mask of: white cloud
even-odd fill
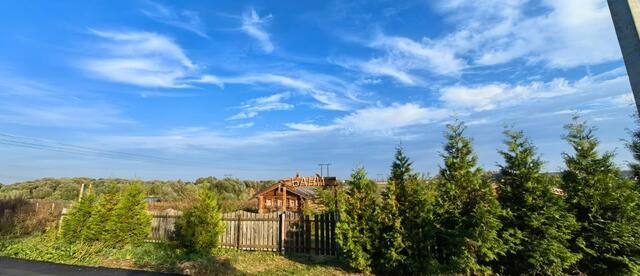
[[[456,74],[465,67],[465,62],[455,56],[455,54],[451,49],[425,38],[421,43],[404,37],[390,36],[379,34],[368,46],[376,48],[385,49],[389,55],[388,59],[394,63],[398,63],[408,69],[428,70],[436,74],[447,75]]]
[[[294,106],[290,104],[281,102],[290,96],[290,93],[286,92],[282,93],[274,94],[270,96],[262,97],[250,100],[245,103],[240,107],[243,111],[232,116],[227,119],[229,120],[233,120],[253,118],[259,114],[259,112],[269,111],[284,110],[289,110],[294,108]]]
[[[146,87],[180,88],[188,86],[183,80],[190,75],[196,67],[180,47],[167,37],[155,33],[141,32],[112,32],[92,30],[92,34],[108,41],[102,47],[101,56],[88,59],[83,65],[86,70],[95,74],[99,77],[112,81]]]
[[[416,85],[415,77],[411,75],[399,68],[394,64],[388,61],[389,60],[375,59],[368,60],[370,61],[362,62],[357,64],[359,68],[363,71],[372,75],[383,76],[387,76],[393,78],[403,84],[408,85]]]
[[[287,123],[286,126],[292,129],[297,130],[308,132],[316,132],[332,130],[336,128],[336,126],[332,125],[326,126],[322,126],[314,124],[300,123]]]
[[[7,124],[14,124],[34,126],[42,126],[68,128],[100,128],[133,123],[122,115],[122,111],[106,103],[85,99],[87,92],[79,93],[33,81],[26,80],[12,75],[11,77],[0,78],[0,122]]]
[[[510,85],[502,83],[496,83],[473,86],[464,86],[458,85],[446,87],[441,89],[441,95],[439,99],[445,103],[449,107],[454,107],[470,108],[476,111],[481,111],[494,109],[498,107],[509,106],[521,103],[525,101],[537,98],[547,98],[572,93],[577,91],[576,83],[570,83],[564,79],[555,79],[549,82],[533,82],[523,85]]]
[[[483,1],[441,0],[434,3],[437,11],[445,15],[445,20],[455,26],[454,31],[439,37],[426,37],[419,39],[383,34],[378,34],[363,44],[381,51],[378,55],[365,61],[352,61],[339,64],[351,69],[356,69],[371,75],[391,77],[402,84],[409,86],[428,84],[421,80],[425,73],[443,76],[457,76],[472,68],[504,64],[520,59],[527,64],[541,63],[548,67],[565,69],[586,65],[592,65],[610,61],[620,60],[621,56],[615,33],[606,2],[602,0],[570,0],[560,1],[544,0],[540,2],[525,0],[493,0]]]
[[[630,91],[627,93],[625,93],[614,97],[610,99],[611,103],[618,106],[628,106],[633,105],[635,104],[634,95]]]
[[[271,41],[269,33],[268,33],[263,29],[263,25],[268,23],[273,16],[269,15],[261,18],[254,9],[250,9],[242,15],[242,25],[241,29],[250,36],[257,40],[260,44],[264,52],[270,53],[275,49]]]
[[[449,111],[437,108],[423,107],[415,103],[399,104],[396,103],[389,106],[364,108],[342,117],[336,118],[332,124],[322,126],[320,125],[304,123],[292,123],[286,124],[289,128],[297,130],[312,132],[335,130],[340,130],[362,132],[385,132],[415,125],[426,124],[445,119],[451,115]]]
[[[254,122],[247,122],[249,123],[244,123],[231,126],[230,126],[226,128],[234,129],[249,128],[253,126],[254,124]]]
[[[460,24],[457,31],[438,40],[437,44],[452,50],[460,57],[464,57],[474,64],[483,65],[503,64],[519,58],[535,62],[541,62],[553,68],[570,68],[578,66],[595,64],[620,59],[620,52],[606,2],[602,0],[589,0],[543,1],[538,5],[534,1],[518,0],[509,1],[441,1],[438,7],[453,21]]]
[[[166,131],[156,135],[131,135],[109,136],[103,136],[97,139],[99,144],[107,145],[111,147],[118,148],[155,149],[174,151],[183,151],[187,150],[191,151],[199,149],[218,149],[243,148],[253,146],[259,146],[281,142],[283,139],[303,134],[302,132],[296,131],[272,131],[240,136],[232,136],[228,134],[207,128],[201,127],[191,127],[189,128],[177,128]]]
[[[334,122],[342,128],[350,130],[365,131],[387,130],[405,127],[413,125],[429,123],[446,118],[451,115],[447,110],[434,108],[425,107],[412,103],[405,104],[394,104],[390,106],[382,107],[376,107],[361,109],[341,118],[339,118]]]
[[[225,84],[245,84],[249,85],[266,84],[292,89],[300,93],[308,95],[320,103],[319,107],[324,109],[345,111],[351,109],[351,102],[358,101],[357,96],[360,92],[356,86],[334,77],[318,74],[307,74],[300,71],[296,77],[292,77],[276,74],[253,74],[230,77],[223,77],[206,75],[192,82],[199,83],[209,83],[221,86]]]
[[[143,9],[141,12],[153,20],[179,28],[186,30],[202,37],[208,38],[204,25],[200,18],[198,13],[193,11],[187,10],[176,11],[168,7],[161,4],[149,1],[149,9]]]

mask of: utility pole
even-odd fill
[[[327,175],[325,176],[329,176],[329,166],[332,164],[330,163],[320,163],[322,164],[317,164],[319,165],[321,170],[320,175],[321,177],[324,176],[323,172],[323,168],[326,166]]]
[[[609,9],[611,14],[622,53],[638,112],[640,113],[640,0],[608,0]]]

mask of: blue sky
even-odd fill
[[[551,172],[562,168],[561,152],[569,151],[561,129],[575,111],[597,127],[603,150],[615,150],[620,166],[630,159],[621,139],[628,137],[625,129],[633,127],[633,99],[605,0],[371,1],[279,1],[272,2],[216,1],[140,1],[3,1],[0,6],[0,142],[0,182],[7,183],[46,176],[135,177],[146,179],[192,179],[207,175],[260,179],[289,177],[297,171],[308,175],[318,171],[318,163],[331,163],[331,174],[346,178],[353,167],[364,164],[373,179],[387,174],[396,144],[402,143],[419,172],[435,174],[441,162],[438,153],[442,145],[444,125],[455,116],[467,122],[483,167],[495,170],[504,125],[513,125],[533,139]]]

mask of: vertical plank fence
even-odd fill
[[[335,239],[335,225],[337,218],[335,213],[327,213],[310,216],[289,212],[281,214],[276,213],[264,214],[259,214],[242,211],[222,214],[224,232],[220,236],[220,243],[222,248],[231,248],[243,250],[280,252],[284,254],[308,254],[338,256],[339,251]],[[159,242],[174,239],[175,221],[181,216],[182,212],[169,209],[164,211],[152,211],[151,231],[146,242]],[[63,210],[60,220],[61,225],[66,212]]]

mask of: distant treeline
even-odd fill
[[[14,198],[18,197],[28,199],[67,200],[73,200],[78,198],[81,185],[84,184],[87,189],[90,185],[96,195],[107,193],[115,193],[134,183],[140,183],[146,196],[157,196],[163,201],[181,201],[196,197],[196,186],[206,185],[217,194],[220,200],[248,200],[258,189],[275,184],[276,180],[259,181],[230,178],[218,179],[214,177],[207,177],[199,178],[194,182],[187,182],[179,180],[171,181],[163,181],[159,180],[145,181],[132,179],[102,178],[97,179],[82,177],[74,178],[44,178],[35,180],[20,182],[10,185],[0,186],[0,198]]]

